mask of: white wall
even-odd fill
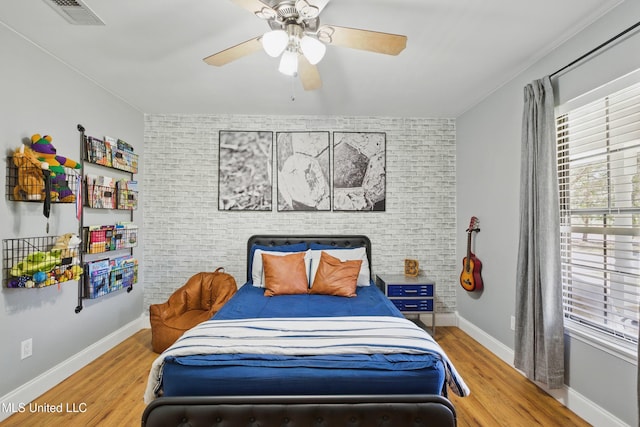
[[[163,301],[190,276],[200,271],[211,271],[221,265],[235,277],[239,286],[246,281],[246,241],[252,234],[366,234],[372,239],[374,272],[403,272],[404,258],[417,258],[425,272],[437,281],[437,308],[442,312],[453,312],[455,308],[455,286],[457,282],[457,264],[455,254],[455,121],[450,119],[370,117],[157,115],[146,116],[145,147],[148,154],[145,158],[145,271],[147,282],[145,289],[145,308],[151,303]],[[386,132],[387,199],[385,212],[254,212],[218,211],[218,134],[220,130],[312,131],[361,131]]]
[[[481,232],[477,234],[475,252],[482,261],[485,289],[482,294],[471,294],[459,289],[457,293],[458,311],[460,315],[491,337],[510,349],[514,349],[514,337],[510,327],[510,317],[515,315],[515,283],[518,242],[520,159],[520,133],[524,86],[531,81],[552,73],[636,22],[640,16],[640,2],[626,1],[619,6],[495,92],[481,103],[460,116],[457,121],[457,178],[458,234],[457,243],[458,259],[462,259],[466,246],[466,235],[464,231],[472,214],[478,216],[481,222]],[[629,425],[637,425],[636,366],[577,340],[567,337],[566,361],[567,367],[566,383],[569,388]],[[596,86],[640,66],[640,33],[636,35],[555,79],[560,88],[559,99],[566,100],[590,86]]]
[[[4,158],[0,180],[0,188],[6,189],[6,157],[35,133],[52,135],[59,154],[80,161],[79,134],[75,125],[84,124],[88,133],[99,136],[112,135],[127,140],[142,154],[144,121],[142,114],[31,44],[0,23],[0,56],[2,60],[0,84],[0,143]],[[127,324],[141,317],[143,287],[139,286],[131,294],[121,293],[86,303],[83,311],[77,315],[74,311],[77,304],[77,281],[63,283],[58,291],[56,286],[39,289],[9,289],[2,287],[0,292],[0,369],[2,376],[0,383],[0,399]],[[2,239],[41,236],[46,236],[44,217],[41,204],[8,201],[5,195],[0,203],[0,235]],[[73,204],[63,205],[52,205],[50,236],[79,230]],[[33,338],[33,356],[20,361],[20,342],[29,338]],[[0,414],[1,419],[8,414]]]

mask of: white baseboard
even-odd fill
[[[513,350],[479,328],[461,316],[457,315],[458,319],[458,327],[506,363],[513,367],[514,354]]]
[[[150,317],[148,310],[147,312],[143,313],[141,317],[141,320],[143,327],[141,328],[145,329],[149,329],[151,328]]]
[[[0,398],[0,421],[2,421],[23,407],[79,370],[106,352],[148,325],[148,320],[144,323],[144,316],[129,323],[64,361]]]
[[[547,388],[542,384],[536,382],[536,385],[553,397],[573,412],[595,427],[628,427],[630,426],[606,410],[573,389],[565,385],[564,389],[552,390]],[[466,333],[510,366],[516,369],[513,365],[514,355],[514,351],[510,348],[494,338],[470,322],[458,315],[458,326]]]

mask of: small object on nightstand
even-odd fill
[[[407,276],[413,277],[417,277],[419,273],[419,264],[418,260],[410,259],[405,259],[404,262],[404,274]]]

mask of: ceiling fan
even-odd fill
[[[327,45],[346,47],[397,56],[406,46],[407,36],[331,25],[320,25],[319,15],[330,0],[231,0],[236,4],[251,12],[268,23],[271,30],[264,34],[202,59],[209,65],[221,66],[262,49],[272,57],[281,57],[279,71],[287,75],[299,77],[305,90],[319,89],[322,84],[316,64],[323,58]]]

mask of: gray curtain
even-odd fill
[[[559,211],[553,89],[549,76],[525,86],[524,92],[524,105],[522,129],[520,200],[520,228],[517,267],[515,352],[514,365],[530,379],[546,384],[550,388],[561,388],[564,383],[564,343],[560,262]]]

